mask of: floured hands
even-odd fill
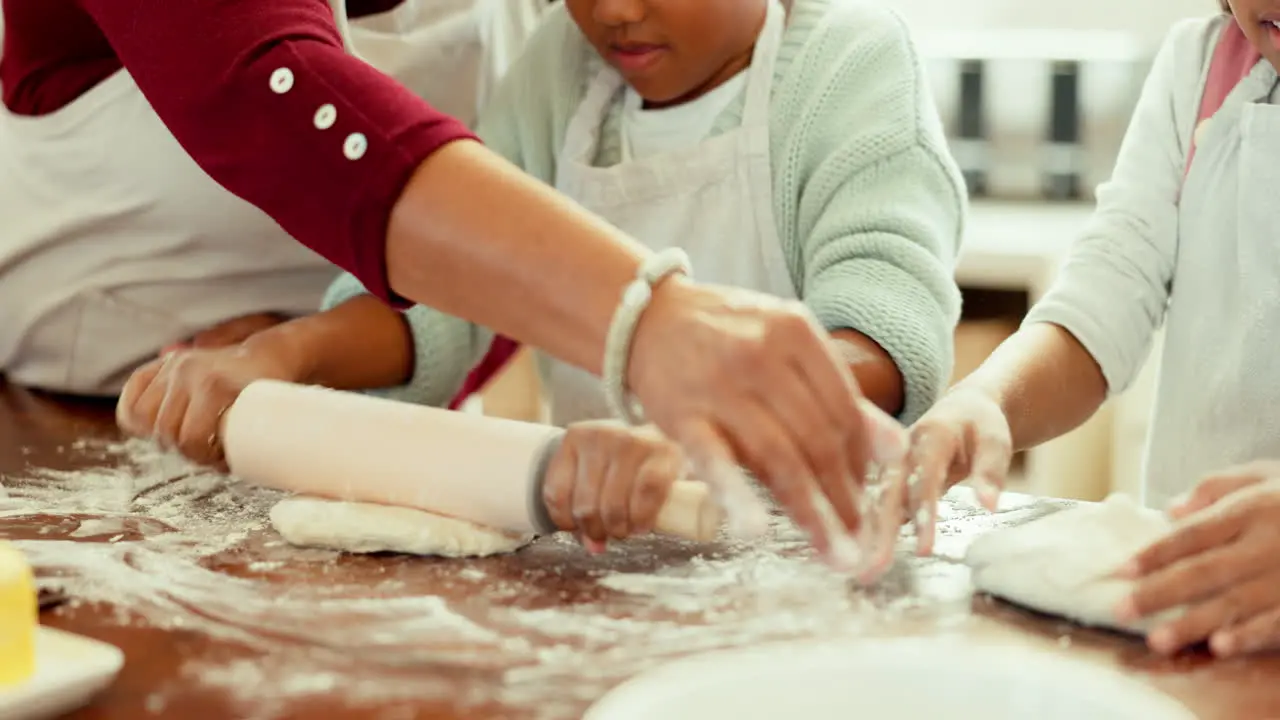
[[[750,489],[739,468],[747,469],[768,489],[801,529],[809,533],[818,552],[840,568],[860,564],[850,535],[859,527],[858,495],[870,455],[868,432],[858,385],[827,334],[802,304],[740,289],[701,285],[674,276],[657,286],[651,304],[638,323],[627,381],[645,408],[648,418],[683,449],[698,475],[716,490],[729,516],[730,530],[740,536],[765,532],[768,514]]]
[[[559,449],[548,465],[543,497],[552,520],[562,530],[575,533],[586,548],[593,553],[603,552],[609,540],[618,540],[651,532],[673,484],[685,474],[685,459],[679,448],[652,428],[630,428],[614,421],[591,421],[570,425]]]
[[[908,512],[916,528],[919,554],[926,555],[932,552],[936,529],[938,501],[949,488],[962,481],[971,480],[983,505],[994,512],[1006,480],[1012,456],[1012,442],[1008,421],[995,401],[980,391],[958,387],[944,397],[910,429]]]
[[[117,405],[117,422],[124,431],[135,436],[153,438],[164,447],[177,450],[190,459],[201,464],[223,465],[223,454],[219,438],[221,417],[250,382],[261,379],[294,381],[301,371],[283,354],[250,343],[215,349],[189,349],[170,352],[135,371],[126,383]]]
[[[1173,534],[1144,550],[1132,562],[1125,575],[1139,581],[1135,592],[1117,608],[1117,617],[1127,622],[1184,606],[1186,612],[1152,629],[1147,638],[1154,651],[1168,654],[1205,640],[1218,657],[1280,648],[1280,462],[1268,461],[1250,464],[1210,477],[1197,487],[1187,499],[1169,511],[1177,521]]]

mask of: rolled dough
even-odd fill
[[[446,557],[482,557],[515,551],[533,541],[533,536],[518,536],[453,518],[408,508],[296,496],[275,504],[270,513],[272,525],[291,544],[304,547],[315,547],[355,553],[391,552]]]
[[[1170,531],[1172,521],[1163,513],[1143,507],[1126,495],[1113,495],[1102,503],[1083,505],[1049,515],[1021,526],[994,531],[977,539],[970,547],[964,560],[972,569],[972,580],[976,589],[1043,613],[1064,617],[1086,625],[1140,634],[1179,611],[1125,625],[1116,620],[1113,609],[1135,587],[1132,581],[1109,577],[1135,554]]]

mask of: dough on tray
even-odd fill
[[[1102,503],[1086,504],[1049,515],[1020,526],[993,531],[973,541],[964,559],[971,568],[975,589],[1043,613],[1065,617],[1081,624],[1140,634],[1169,616],[1122,625],[1113,616],[1115,606],[1133,589],[1134,582],[1110,576],[1138,552],[1170,531],[1172,521],[1163,513],[1139,505],[1127,495],[1113,495]]]
[[[515,551],[533,541],[533,535],[519,536],[453,518],[408,508],[295,496],[277,503],[270,512],[271,523],[290,545],[315,547],[355,553],[391,552],[446,557],[482,557]]]

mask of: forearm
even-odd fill
[[[905,391],[903,375],[887,351],[869,337],[853,330],[835,330],[831,335],[844,359],[858,383],[864,396],[887,413],[895,416],[901,412],[904,401]]]
[[[413,370],[414,354],[411,332],[403,316],[374,297],[366,295],[356,297],[329,310],[279,325],[253,336],[244,344],[248,350],[268,352],[283,359],[291,371],[291,378],[294,382],[317,385],[343,390],[362,390],[394,386],[406,382]]]
[[[392,212],[385,255],[392,289],[401,296],[463,318],[539,348],[560,359],[597,374],[601,371],[604,341],[613,312],[624,289],[633,278],[646,251],[634,241],[478,144],[459,140],[430,155],[413,176]]]
[[[976,371],[956,387],[986,392],[998,403],[1008,421],[1015,450],[1034,446],[1070,432],[1091,417],[1103,404],[1107,395],[1107,385],[1099,365],[1079,341],[1062,327],[1047,323],[1032,323],[1025,326],[1002,344]]]

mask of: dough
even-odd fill
[[[270,512],[271,523],[290,545],[324,548],[354,553],[393,552],[448,557],[481,557],[514,551],[533,541],[533,535],[519,536],[444,516],[407,508],[306,497],[285,499],[275,505]]]
[[[1169,532],[1172,521],[1163,513],[1142,507],[1126,495],[1112,495],[1104,503],[1084,505],[1050,515],[1020,526],[994,531],[977,539],[970,547],[964,560],[971,568],[976,589],[1040,612],[1064,617],[1087,625],[1141,634],[1168,615],[1123,626],[1113,616],[1114,608],[1135,586],[1132,581],[1108,577],[1141,550]]]

